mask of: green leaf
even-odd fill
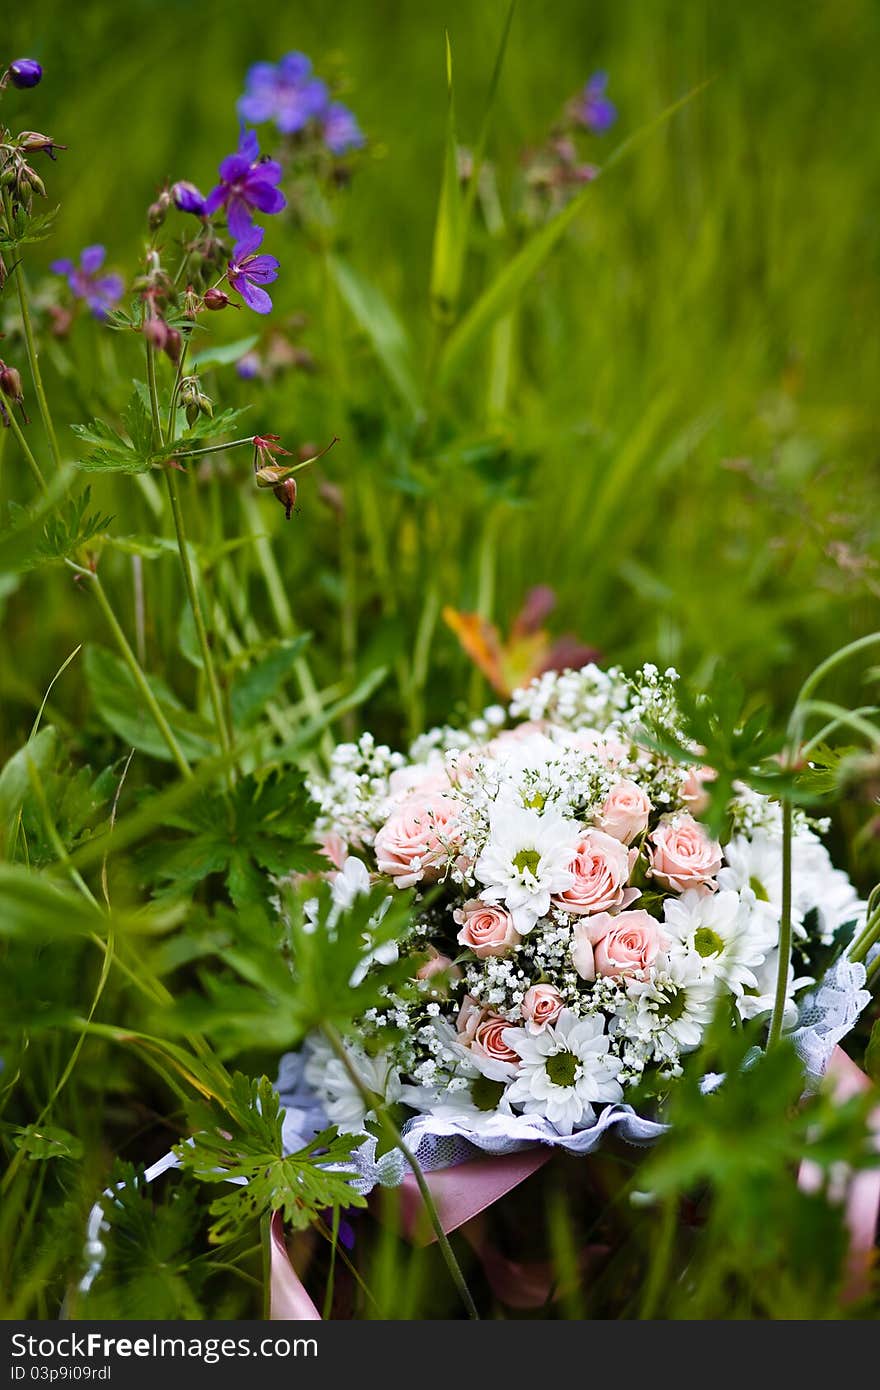
[[[380,290],[361,276],[346,262],[338,256],[330,256],[329,267],[345,303],[359,326],[369,339],[378,359],[404,402],[414,415],[420,413],[421,401],[413,365],[411,344],[402,325]]]
[[[448,384],[462,369],[472,351],[495,322],[512,310],[524,290],[547,259],[561,238],[595,195],[593,183],[585,188],[551,221],[534,233],[521,249],[506,265],[458,323],[447,340],[440,356],[438,378],[441,384]],[[631,153],[704,87],[705,82],[668,107],[619,146],[604,164],[603,174]]]
[[[127,666],[111,652],[101,646],[90,645],[85,652],[85,675],[96,711],[108,726],[126,744],[159,759],[168,760],[171,756],[150,715],[144,708],[137,686]],[[155,676],[147,676],[148,681],[186,756],[196,760],[215,752],[212,726],[205,720],[187,711],[165,682]]]
[[[227,344],[218,344],[205,349],[191,358],[191,367],[196,372],[215,367],[234,364],[260,341],[257,335],[251,335]]]
[[[191,1110],[192,1139],[175,1150],[183,1168],[204,1183],[230,1183],[230,1189],[212,1203],[210,1210],[215,1219],[209,1235],[214,1242],[223,1243],[248,1233],[259,1218],[278,1211],[292,1229],[304,1229],[329,1208],[366,1205],[366,1200],[352,1185],[353,1174],[332,1170],[347,1163],[361,1139],[356,1135],[339,1135],[332,1129],[325,1130],[293,1154],[285,1155],[282,1133],[282,1116],[278,1094],[266,1076],[256,1080],[235,1072],[230,1096],[223,1105],[196,1104]]]
[[[444,165],[434,236],[430,288],[432,310],[440,322],[448,323],[453,319],[460,294],[466,249],[467,232],[464,199],[458,165],[458,148],[456,135],[451,46],[447,32],[446,39],[446,65],[448,97]]]
[[[197,886],[212,875],[223,875],[232,902],[239,908],[267,909],[277,890],[272,877],[316,870],[326,865],[312,846],[315,809],[305,793],[303,775],[296,769],[249,775],[241,779],[227,798],[210,792],[183,813],[170,819],[170,823],[185,834],[177,841],[165,840],[145,852],[141,861],[157,883],[164,885],[162,896],[190,896]]]
[[[30,1160],[40,1160],[60,1158],[78,1159],[82,1157],[84,1149],[82,1141],[66,1130],[57,1126],[32,1124],[14,1131],[14,1143]]]
[[[107,919],[102,910],[71,889],[54,884],[47,878],[20,865],[0,865],[0,936],[17,937],[36,941],[89,935],[96,931],[105,932]]]
[[[276,695],[290,675],[308,639],[307,635],[300,635],[295,638],[279,642],[265,655],[248,668],[239,672],[232,681],[230,691],[230,701],[234,725],[242,729],[256,721],[268,702]]]
[[[53,726],[47,726],[31,739],[8,760],[0,773],[0,834],[2,838],[0,848],[13,841],[17,819],[23,805],[31,792],[31,783],[27,763],[32,763],[43,777],[53,767],[57,751],[57,735]]]

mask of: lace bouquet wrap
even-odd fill
[[[713,770],[659,751],[645,728],[676,729],[676,673],[645,666],[633,677],[590,665],[579,671],[546,674],[515,694],[509,708],[491,707],[465,729],[437,728],[417,739],[406,756],[377,744],[369,734],[336,749],[328,777],[312,785],[338,910],[377,881],[426,896],[409,939],[388,949],[413,954],[413,986],[366,1013],[347,1042],[350,1060],[370,1092],[405,1110],[404,1137],[423,1169],[444,1168],[480,1154],[507,1155],[537,1144],[588,1154],[610,1130],[632,1143],[650,1143],[665,1127],[632,1105],[631,1094],[660,1095],[701,1040],[723,996],[743,1020],[770,1017],[776,988],[782,891],[782,832],[779,805],[743,787],[730,801],[726,842],[715,841],[700,822]],[[821,965],[866,911],[846,875],[832,865],[817,824],[796,810],[792,854],[794,944],[784,1022],[803,1059],[808,1079],[822,1075],[832,1052],[867,1002],[864,967],[840,955],[828,970]],[[279,1082],[292,1148],[327,1120],[346,1132],[361,1133],[369,1116],[346,1068],[318,1038],[282,1060]],[[375,1141],[366,1137],[356,1156],[360,1189],[402,1181],[405,1164],[396,1149],[375,1160]],[[362,971],[373,967],[367,939]]]

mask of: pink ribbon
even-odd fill
[[[459,1229],[480,1258],[488,1281],[497,1297],[511,1308],[535,1308],[544,1305],[553,1289],[555,1276],[551,1265],[544,1263],[519,1263],[500,1254],[488,1239],[481,1214],[546,1163],[553,1153],[549,1147],[535,1147],[507,1156],[474,1160],[425,1175],[445,1233]],[[867,1294],[880,1204],[880,1169],[855,1174],[847,1187],[845,1219],[851,1237],[844,1299],[854,1300]],[[275,1213],[271,1222],[270,1317],[274,1320],[320,1319],[320,1315],[294,1269],[288,1252],[280,1213]],[[415,1243],[426,1244],[436,1239],[413,1175],[405,1177],[401,1191],[401,1216],[404,1233]],[[872,1088],[870,1080],[839,1047],[834,1050],[828,1069],[836,1097],[842,1101]],[[817,1191],[821,1185],[821,1171],[810,1162],[802,1163],[797,1179],[803,1191]],[[607,1252],[600,1246],[589,1246],[580,1251],[580,1268],[583,1275],[596,1258]],[[870,1124],[880,1150],[880,1106],[872,1114]]]
[[[854,1301],[867,1295],[870,1287],[870,1273],[875,1257],[875,1243],[880,1205],[880,1168],[854,1174],[848,1182],[845,1197],[845,1220],[850,1237],[847,1265],[847,1277],[843,1295],[844,1301]],[[871,1081],[840,1047],[835,1047],[828,1068],[828,1075],[832,1080],[834,1097],[842,1102],[872,1089]],[[806,1161],[801,1164],[798,1176],[799,1187],[806,1192],[818,1192],[822,1183],[822,1172],[814,1163]],[[875,1147],[880,1151],[880,1105],[871,1114],[869,1122],[874,1138]]]

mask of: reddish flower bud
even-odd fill
[[[20,374],[16,368],[0,364],[0,390],[6,396],[18,402],[23,399],[22,384]]]
[[[291,478],[273,488],[274,495],[285,508],[285,519],[289,521],[296,502],[297,492],[297,484],[295,479]]]
[[[171,196],[167,189],[161,192],[157,198],[150,206],[148,210],[148,223],[151,229],[155,230],[165,221],[166,215],[171,203]]]
[[[149,317],[143,322],[142,333],[155,350],[164,351],[168,339],[169,329],[165,321],[160,317]]]
[[[223,291],[215,287],[211,287],[204,293],[204,303],[206,308],[213,311],[218,311],[224,309],[232,302],[227,294]]]
[[[182,338],[180,332],[174,328],[168,328],[163,350],[175,366],[179,363],[182,349]]]

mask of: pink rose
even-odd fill
[[[666,940],[656,919],[641,909],[614,914],[598,913],[575,924],[572,951],[573,965],[584,980],[592,980],[598,976],[623,976],[640,979],[645,978],[659,951],[665,947]]]
[[[709,804],[709,796],[705,789],[705,783],[716,779],[717,774],[715,770],[706,766],[696,767],[691,766],[688,771],[681,788],[682,799],[687,803],[691,812],[695,815],[699,815],[706,810]]]
[[[618,840],[596,829],[586,829],[578,841],[573,858],[568,867],[574,878],[573,884],[563,892],[554,896],[551,902],[569,912],[578,915],[604,911],[625,906],[639,896],[638,890],[627,888],[626,884],[637,856],[635,849],[630,851]]]
[[[563,1008],[564,1003],[562,995],[555,987],[547,984],[535,984],[527,990],[522,1001],[522,1014],[529,1032],[534,1033],[542,1031],[557,1019]]]
[[[463,1001],[458,1020],[458,1042],[469,1050],[478,1068],[494,1079],[507,1079],[519,1061],[519,1056],[504,1039],[504,1033],[521,1031],[511,1028],[511,1023],[500,1015],[487,1010],[469,995]]]
[[[477,1053],[490,1062],[500,1064],[505,1067],[519,1065],[519,1055],[504,1039],[504,1035],[512,1031],[510,1021],[497,1014],[488,1014],[476,1027],[470,1049],[472,1053]]]
[[[450,980],[461,978],[461,971],[450,958],[440,953],[435,948],[431,947],[429,957],[416,972],[416,979],[423,981],[427,981],[441,974],[447,975]]]
[[[337,870],[341,870],[348,855],[348,847],[344,839],[336,831],[330,831],[319,837],[319,850]]]
[[[389,776],[389,793],[394,800],[402,802],[413,796],[425,797],[435,794],[448,792],[450,788],[450,781],[442,761],[436,759],[430,763],[414,764],[396,769]]]
[[[702,885],[714,890],[713,875],[721,868],[722,856],[720,845],[709,838],[704,828],[687,813],[676,816],[657,827],[650,837],[649,852],[652,874],[662,884],[673,891],[682,892],[688,888]]]
[[[438,793],[427,797],[417,794],[410,797],[394,810],[376,836],[374,847],[379,871],[394,878],[397,888],[408,888],[422,881],[433,881],[439,878],[450,857],[454,842],[458,810],[457,803],[451,798]]]
[[[644,791],[635,782],[624,780],[612,787],[599,814],[599,827],[603,832],[626,845],[630,844],[647,829],[652,805]]]
[[[454,912],[454,920],[462,927],[456,938],[459,944],[472,950],[478,958],[507,955],[522,939],[515,929],[510,914],[500,906],[485,903],[479,899],[472,899]]]

